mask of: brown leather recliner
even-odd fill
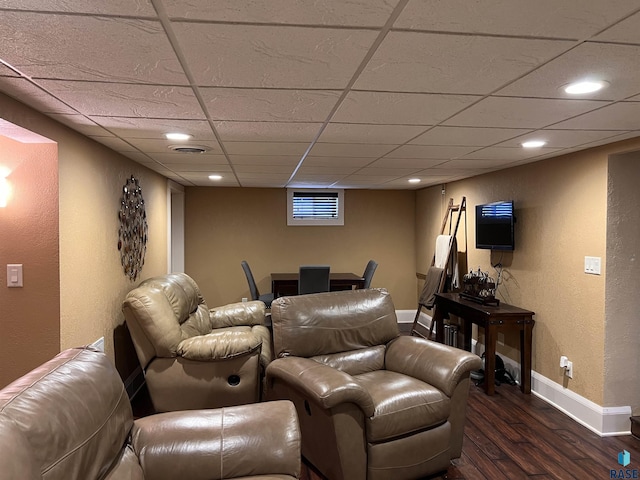
[[[112,363],[104,354],[87,348],[68,349],[0,391],[0,477],[4,480],[167,480],[180,478],[195,480],[241,479],[268,480],[298,479],[300,474],[300,436],[295,409],[290,402],[270,402],[219,409],[164,413],[133,420],[130,403],[119,375]]]
[[[392,480],[415,479],[446,470],[451,460],[461,455],[463,435],[471,371],[482,367],[481,358],[468,352],[420,338],[399,335],[396,314],[390,295],[383,289],[369,289],[278,298],[271,305],[274,347],[277,358],[267,367],[267,399],[291,399],[296,406],[301,426],[303,455],[330,480]]]
[[[236,303],[209,309],[195,281],[185,273],[174,273],[151,278],[144,281],[127,295],[123,304],[123,311],[154,407],[157,412],[204,408],[213,408],[258,402],[261,398],[264,370],[272,358],[271,335],[265,324],[265,304],[259,301]]]

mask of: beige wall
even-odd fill
[[[640,142],[629,141],[529,164],[452,183],[446,186],[446,198],[453,197],[457,203],[464,194],[468,203],[468,266],[497,274],[491,265],[501,261],[504,266],[503,282],[497,295],[504,301],[536,312],[533,345],[533,370],[600,405],[620,405],[621,397],[611,394],[605,399],[604,391],[605,359],[605,283],[614,272],[608,269],[607,250],[607,170],[609,153],[637,148]],[[517,220],[515,231],[516,249],[512,252],[501,253],[475,249],[474,206],[481,203],[509,199],[515,200]],[[433,252],[433,227],[442,220],[442,202],[437,199],[442,188],[434,187],[418,192],[417,203],[418,271],[425,271],[425,261]],[[586,275],[584,271],[584,256],[602,257],[602,276]],[[497,346],[501,353],[517,359],[518,337],[514,335],[504,338],[504,345]],[[574,378],[568,381],[559,367],[559,355],[567,355],[574,365]],[[464,228],[458,242],[463,245]],[[422,242],[420,234],[429,235]]]
[[[371,286],[388,288],[398,309],[415,309],[417,300],[415,289],[415,193],[410,191],[345,190],[345,225],[341,227],[311,227],[303,226],[287,227],[286,222],[286,189],[217,188],[186,188],[185,250],[185,271],[196,279],[208,304],[212,306],[238,301],[243,297],[249,297],[247,282],[240,265],[241,260],[248,260],[261,292],[271,291],[270,272],[295,272],[301,264],[331,264],[332,271],[362,273],[368,260],[374,258],[379,264]]]
[[[140,279],[134,283],[124,276],[117,248],[119,204],[123,186],[127,178],[132,175],[139,178],[145,200],[149,226],[149,240],[142,278],[165,273],[167,269],[167,199],[165,178],[126,158],[4,95],[0,94],[0,110],[4,119],[58,142],[59,187],[60,331],[55,333],[56,343],[59,335],[59,349],[90,343],[104,336],[106,353],[113,359],[116,355],[113,338],[115,330],[125,322],[120,308],[124,296]],[[29,263],[36,252],[26,252],[24,263]],[[37,351],[43,346],[34,343],[29,350]],[[51,288],[59,287],[52,283]]]
[[[23,143],[0,136],[0,167],[11,171],[8,179],[12,188],[12,195],[6,207],[0,209],[0,304],[2,308],[0,315],[0,388],[47,360],[59,351],[60,328],[60,297],[58,259],[58,171],[57,148],[56,143]],[[23,288],[7,288],[6,267],[9,263],[23,265]]]
[[[604,405],[633,405],[633,415],[640,415],[640,356],[637,349],[640,344],[640,218],[638,206],[640,206],[640,190],[637,185],[640,180],[640,152],[630,154],[610,157],[608,174],[609,184],[607,230],[607,262],[608,274],[606,278],[606,317],[604,363]]]

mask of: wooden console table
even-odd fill
[[[435,308],[433,318],[436,328],[436,341],[443,343],[444,335],[444,318],[449,314],[456,315],[462,319],[465,350],[471,351],[471,329],[473,322],[485,330],[485,392],[489,395],[495,394],[495,360],[497,335],[498,331],[517,330],[520,334],[520,387],[523,393],[531,393],[532,337],[532,332],[535,322],[533,318],[534,312],[523,309],[503,303],[498,306],[492,305],[484,305],[460,297],[458,293],[436,293],[435,298]]]

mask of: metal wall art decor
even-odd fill
[[[120,252],[121,262],[125,274],[132,282],[138,278],[144,264],[148,234],[148,227],[145,206],[141,188],[138,180],[132,175],[124,185],[118,214],[119,220],[119,238],[117,247]]]

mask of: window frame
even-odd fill
[[[287,226],[344,226],[344,189],[294,188],[287,188]],[[294,218],[293,213],[293,204],[294,192],[309,193],[311,194],[316,193],[320,195],[328,193],[337,193],[338,209],[338,216],[335,218]]]

